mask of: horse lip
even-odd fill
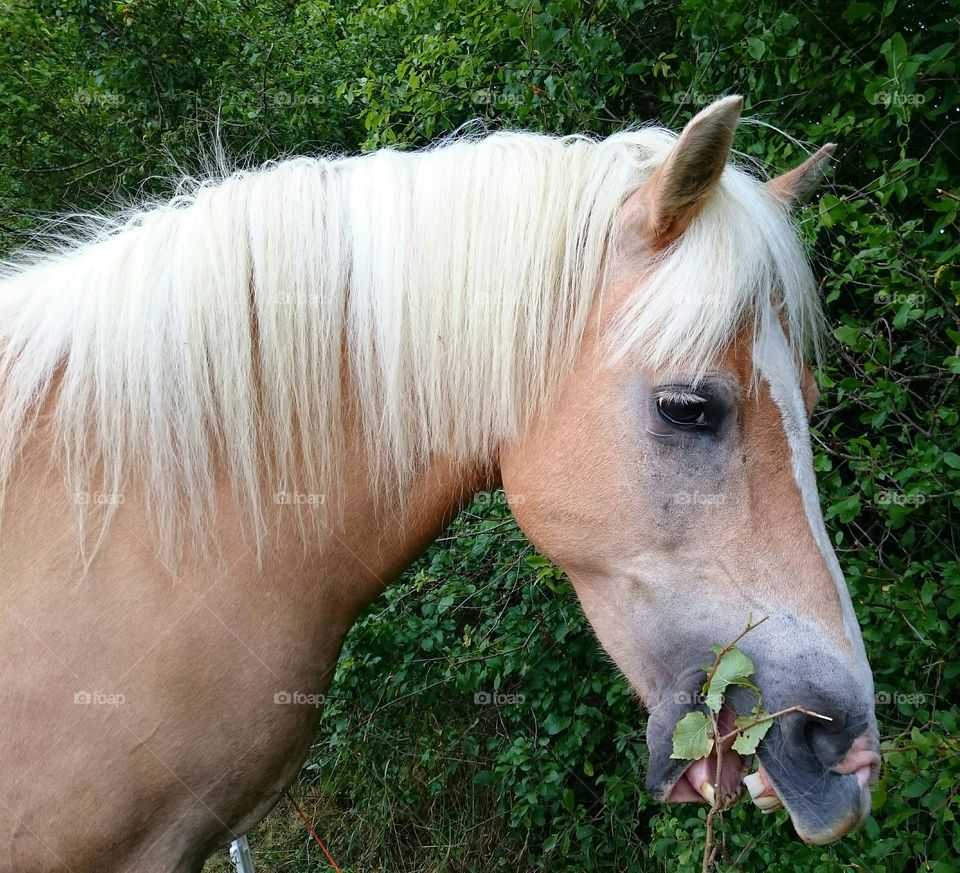
[[[669,799],[674,790],[683,779],[688,769],[694,762],[682,759],[670,759],[671,765],[667,766],[661,776],[661,780],[657,789],[651,791],[656,801],[664,803],[669,802]]]
[[[660,693],[658,704],[650,709],[646,727],[648,762],[645,782],[648,793],[658,802],[669,803],[669,797],[693,762],[689,760],[673,758],[672,734],[678,721],[693,710],[706,711],[698,703],[704,678],[702,666],[698,663],[689,666],[673,678],[672,686]]]
[[[879,754],[870,753],[876,760],[872,757],[866,766],[870,769],[871,777],[869,781],[863,779],[861,775],[864,769],[862,766],[856,770],[839,771],[835,766],[824,775],[839,778],[851,777],[858,780],[860,796],[859,808],[854,816],[853,811],[836,820],[830,827],[818,830],[814,830],[806,826],[795,807],[786,798],[767,769],[762,767],[764,782],[768,790],[765,794],[772,793],[779,799],[784,809],[788,812],[795,831],[802,841],[809,845],[828,845],[855,831],[864,823],[871,810],[869,785],[876,781],[876,774],[879,770]]]
[[[855,774],[862,780],[865,774],[869,774],[867,784],[872,785],[878,780],[882,759],[878,752],[868,749],[862,749],[849,754],[838,764],[832,768],[832,772],[842,775]]]

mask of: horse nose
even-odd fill
[[[878,750],[879,746],[878,736],[868,731],[855,738],[853,744],[848,748],[839,762],[832,768],[832,772],[840,775],[851,774],[856,776],[862,789],[876,781],[879,776],[882,760]]]
[[[817,845],[829,843],[859,826],[869,814],[870,794],[868,787],[879,772],[879,740],[870,713],[861,713],[856,705],[847,710],[825,707],[821,698],[820,704],[782,716],[771,729],[758,751],[764,783],[772,787],[789,813],[798,833],[804,841]]]
[[[822,700],[817,707],[795,715],[793,719],[788,718],[784,733],[785,744],[795,756],[807,758],[814,767],[822,772],[830,771],[843,774],[858,772],[866,781],[872,771],[876,771],[879,760],[876,739],[862,719],[852,717],[840,707],[824,706]]]
[[[816,761],[827,771],[842,760],[855,739],[848,728],[848,717],[837,709],[825,713],[821,712],[805,714],[799,725],[802,743]]]

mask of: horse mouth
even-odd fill
[[[774,804],[773,808],[783,807],[789,814],[796,832],[804,842],[813,845],[827,845],[860,828],[869,816],[871,808],[871,786],[879,777],[881,760],[875,735],[864,733],[857,738],[841,759],[811,783],[808,775],[799,779],[789,771],[789,762],[782,745],[773,744],[770,748],[760,747],[757,754],[761,762],[755,778],[746,783],[755,803],[763,810],[763,804]],[[810,784],[817,785],[816,798],[811,801]]]
[[[707,756],[691,763],[679,762],[674,782],[666,796],[666,802],[706,802],[712,806],[717,800],[722,807],[737,800],[742,795],[743,779],[747,772],[749,757],[745,758],[733,749],[733,737],[724,743],[720,755],[714,747]],[[732,730],[737,715],[731,707],[724,705],[716,719],[721,735],[729,734]]]
[[[859,828],[869,815],[871,803],[870,786],[878,779],[881,761],[875,738],[866,733],[857,738],[841,760],[833,766],[818,773],[811,773],[806,761],[793,756],[783,743],[780,731],[775,730],[754,756],[742,756],[732,749],[732,741],[725,743],[718,762],[716,750],[712,750],[708,756],[692,762],[671,760],[661,777],[659,797],[667,802],[699,802],[726,808],[746,797],[765,815],[785,808],[798,835],[807,844],[822,845],[831,843]],[[718,719],[721,732],[726,733],[724,725],[734,717],[723,710]],[[817,785],[816,795],[811,794],[810,785]]]

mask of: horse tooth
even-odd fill
[[[723,795],[721,798],[720,803],[721,808],[725,810],[732,808],[740,799],[743,793],[742,785],[738,784],[731,793]]]
[[[708,781],[704,781],[701,785],[699,790],[702,796],[711,806],[715,806],[716,794],[715,787]]]
[[[769,796],[752,798],[754,803],[765,815],[773,812],[782,807],[782,802],[778,796],[775,795]]]
[[[763,793],[766,787],[763,777],[758,771],[742,777],[742,782],[746,787],[750,794],[752,799],[756,800],[757,797]]]

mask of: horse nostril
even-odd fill
[[[803,727],[803,736],[806,745],[815,758],[826,768],[832,767],[840,761],[849,749],[851,740],[846,729],[846,716],[840,712],[820,713],[828,716],[829,720],[812,715],[806,715]]]
[[[855,774],[862,788],[868,785],[878,777],[882,761],[878,751],[879,744],[877,738],[866,733],[857,737],[840,762],[832,768],[833,772],[840,774]]]

